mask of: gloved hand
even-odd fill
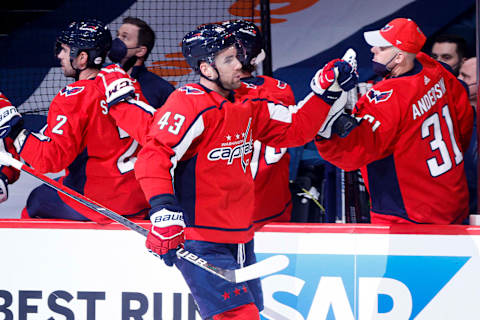
[[[21,115],[14,106],[8,105],[0,108],[0,139],[5,139],[8,135],[14,139],[16,137],[23,127],[23,119]]]
[[[322,137],[327,139],[331,137],[333,124],[337,118],[341,116],[344,112],[345,105],[347,101],[347,91],[348,91],[355,87],[358,80],[355,70],[346,62],[339,59],[335,59],[326,64],[325,66],[316,73],[311,82],[311,88],[315,94],[324,100],[327,104],[331,105],[329,112],[322,125],[318,133]]]
[[[122,101],[127,100],[135,97],[135,89],[133,85],[133,82],[129,75],[119,66],[114,64],[108,66],[101,69],[97,76],[100,82],[99,85],[100,90],[105,91],[106,99],[109,108],[118,103]]]
[[[6,176],[0,172],[0,203],[5,202],[8,198],[8,181]]]
[[[342,113],[334,122],[332,126],[332,133],[336,133],[339,137],[343,138],[347,136],[354,128],[358,126],[358,121],[353,116],[346,113]]]
[[[167,196],[155,197],[151,202],[150,218],[152,225],[151,229],[147,237],[146,246],[150,252],[164,260],[165,264],[168,266],[173,266],[177,258],[176,255],[176,250],[184,241],[184,232],[185,224],[183,218],[183,210],[177,205],[174,197],[168,194]]]
[[[318,70],[314,77],[312,79],[310,84],[312,91],[323,99],[327,104],[332,105],[340,97],[343,91],[348,91],[355,87],[358,81],[358,78],[355,71],[350,64],[343,60],[335,59],[325,65],[322,69]]]

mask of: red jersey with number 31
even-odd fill
[[[373,86],[356,104],[355,116],[362,119],[360,124],[345,138],[334,137],[328,140],[318,139],[316,144],[321,156],[326,160],[346,170],[352,170],[362,167],[362,173],[371,197],[371,212],[372,222],[407,222],[441,224],[461,223],[467,216],[469,196],[464,168],[463,154],[468,148],[473,126],[473,109],[469,103],[465,89],[457,79],[437,62],[423,53],[418,53],[413,70],[401,76],[384,80]]]

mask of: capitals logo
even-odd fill
[[[75,95],[83,91],[84,89],[84,87],[73,87],[67,86],[60,91],[60,95],[63,95],[67,97],[70,96]]]
[[[277,87],[280,89],[285,89],[287,87],[287,83],[280,80],[278,80]]]
[[[190,86],[185,86],[178,89],[179,91],[184,92],[188,95],[201,95],[205,93],[204,91],[194,87]]]
[[[367,92],[367,97],[371,103],[373,100],[376,104],[382,102],[387,101],[391,96],[393,92],[393,89],[392,89],[388,91],[380,91],[372,89],[371,90]]]
[[[389,31],[389,30],[393,28],[394,27],[388,24],[387,24],[383,27],[382,27],[380,31],[383,32]]]
[[[243,171],[246,173],[250,162],[250,160],[246,155],[253,153],[253,143],[250,131],[251,126],[252,122],[252,118],[250,116],[246,131],[241,133],[237,133],[234,137],[238,140],[230,141],[233,137],[229,135],[225,138],[230,142],[222,143],[222,147],[213,149],[208,153],[207,157],[209,161],[227,160],[227,164],[230,165],[235,161],[233,160],[240,158]]]

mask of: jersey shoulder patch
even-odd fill
[[[67,86],[60,90],[59,94],[66,97],[71,96],[78,94],[83,91],[85,87],[81,86]]]
[[[194,87],[190,85],[186,85],[178,89],[178,91],[183,92],[187,95],[200,95],[205,94],[205,91],[198,88]]]
[[[367,97],[370,103],[374,102],[375,104],[387,101],[391,97],[393,93],[393,89],[385,90],[386,89],[381,89],[381,90],[374,87],[373,86],[366,94]]]

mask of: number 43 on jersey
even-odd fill
[[[182,115],[177,113],[173,115],[172,119],[170,119],[172,112],[168,111],[161,117],[162,118],[158,121],[159,129],[162,130],[167,127],[168,132],[169,132],[176,135],[178,134],[185,120],[185,116]]]

